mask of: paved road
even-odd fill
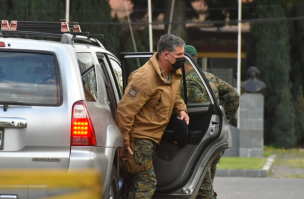
[[[217,199],[300,199],[304,198],[304,179],[286,178],[254,178],[232,177],[216,177],[214,183],[214,188],[218,195]]]

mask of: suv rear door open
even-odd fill
[[[187,95],[187,87],[185,81],[185,71],[183,66],[183,77],[180,89],[181,95],[186,103],[190,121],[188,128],[187,144],[182,149],[174,139],[174,123],[172,118],[177,116],[172,115],[171,119],[164,133],[160,144],[156,148],[156,155],[154,158],[154,167],[157,178],[157,188],[155,197],[172,193],[180,195],[196,195],[203,177],[213,158],[221,151],[229,147],[231,142],[229,141],[230,131],[226,128],[227,123],[223,111],[216,101],[214,94],[204,74],[194,60],[187,54],[185,54],[187,60],[185,64],[190,64],[193,68],[192,72],[197,74],[202,82],[201,83],[205,88],[208,98],[205,103],[191,103],[191,99]],[[127,85],[128,76],[135,70],[144,65],[152,55],[152,53],[122,53],[123,81],[124,90]]]

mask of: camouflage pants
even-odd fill
[[[129,192],[128,199],[150,199],[154,193],[156,188],[157,181],[156,180],[156,176],[154,172],[154,168],[152,167],[146,171],[140,172],[133,174],[132,175],[132,179],[133,183],[132,184]],[[152,141],[147,139],[143,139],[135,138],[134,141],[134,146],[131,146],[134,154],[136,164],[140,165],[138,166],[144,165],[151,161],[152,161],[153,156],[155,148],[155,143]]]
[[[219,161],[219,160],[223,154],[222,152],[217,155],[217,156],[213,161],[211,165],[208,169],[206,173],[202,183],[198,194],[196,198],[199,199],[216,199],[216,195],[213,189],[213,182],[215,175],[216,170],[216,166]]]

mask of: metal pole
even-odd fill
[[[126,2],[126,0],[124,0],[124,2],[127,14],[128,21],[131,35],[132,40],[135,53],[136,52],[137,52],[136,42],[135,41],[133,33],[133,29],[132,28],[130,19],[128,10]]]
[[[241,28],[242,10],[242,0],[238,0],[238,52],[237,69],[237,90],[240,96],[241,92],[241,58]],[[237,128],[240,128],[240,106],[237,112]],[[241,107],[241,104],[240,105]]]
[[[66,10],[65,14],[66,22],[69,23],[70,8],[70,0],[66,0]]]
[[[136,52],[137,52],[136,42],[135,41],[133,31],[131,24],[131,22],[127,6],[126,1],[127,0],[124,0],[124,2],[127,14],[129,26],[132,40],[135,53]],[[138,57],[137,60],[138,68],[140,67],[140,63]]]
[[[153,52],[153,36],[152,32],[153,34],[152,29],[152,19],[151,4],[151,0],[148,0],[148,7],[149,23],[149,38],[150,52]]]
[[[28,5],[28,0],[26,0],[27,12],[27,22],[28,20],[28,8],[29,10]]]
[[[172,27],[171,22],[172,24],[173,14],[174,10],[175,0],[172,0],[171,8],[170,15],[169,23],[168,30],[168,34],[170,34],[171,30],[171,25]]]

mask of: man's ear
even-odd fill
[[[168,55],[168,52],[164,52],[164,56],[165,60],[168,60],[168,57],[167,59]]]

